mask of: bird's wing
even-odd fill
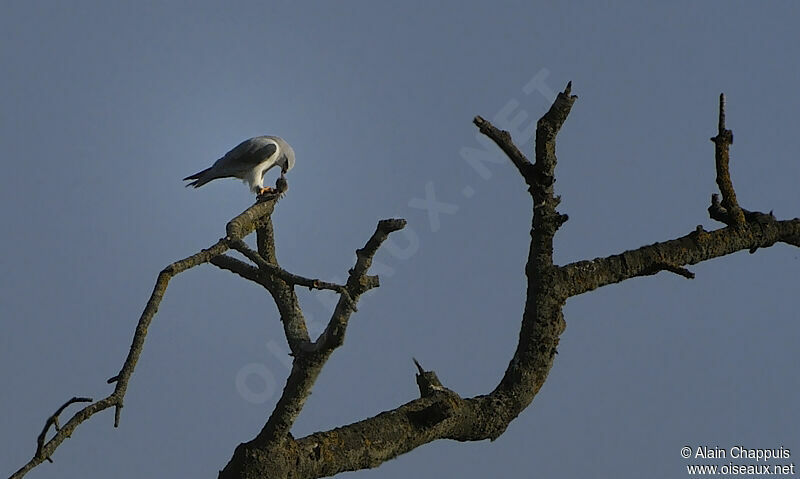
[[[243,142],[227,153],[214,164],[215,168],[230,174],[249,171],[274,156],[277,149],[275,142],[266,138],[256,137]]]

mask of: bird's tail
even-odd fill
[[[211,175],[206,175],[212,169],[211,167],[194,174],[187,177],[183,179],[183,181],[194,180],[184,186],[188,187],[193,187],[197,188],[211,181],[215,177],[205,177]]]

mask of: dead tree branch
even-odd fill
[[[360,296],[368,290],[379,286],[378,277],[366,275],[373,258],[381,244],[387,239],[389,234],[405,227],[405,220],[399,219],[381,220],[375,231],[363,248],[356,250],[357,260],[349,275],[347,282],[327,326],[315,342],[305,344],[294,353],[293,365],[282,394],[272,414],[259,434],[251,442],[239,444],[231,461],[221,473],[220,478],[230,474],[235,478],[255,465],[260,471],[264,466],[263,462],[252,460],[257,456],[268,461],[280,461],[287,456],[278,455],[281,450],[294,447],[295,443],[289,432],[306,401],[317,378],[333,351],[343,343],[349,319]],[[290,294],[272,294],[280,308],[292,310],[288,318],[284,316],[284,324],[300,321],[295,316],[302,313],[290,307],[297,301],[292,291]],[[274,240],[270,222],[264,231],[260,231],[260,248],[268,254],[274,251]]]
[[[73,403],[82,402],[93,402],[93,398],[77,397],[73,397],[67,401],[54,412],[47,420],[40,434],[37,439],[37,448],[36,455],[41,455],[45,444],[47,433],[52,425],[56,431],[60,431],[59,417],[63,410]],[[46,460],[52,463],[54,461],[47,455]]]
[[[67,422],[49,441],[43,443],[41,435],[36,452],[31,460],[11,476],[12,479],[21,478],[29,471],[50,457],[62,442],[71,436],[77,427],[92,416],[110,407],[115,407],[114,428],[119,426],[121,410],[124,404],[124,398],[130,378],[133,373],[143,348],[149,326],[153,319],[163,298],[170,280],[175,276],[196,266],[209,262],[229,249],[230,242],[240,240],[243,235],[253,231],[261,218],[272,213],[278,196],[265,197],[229,222],[226,229],[228,236],[219,240],[212,246],[184,259],[170,264],[159,273],[155,286],[137,324],[132,342],[126,359],[119,373],[106,382],[115,384],[115,389],[110,395],[85,407],[74,414]]]
[[[420,397],[396,408],[352,424],[295,439],[290,432],[327,360],[343,342],[350,319],[362,294],[380,285],[377,277],[367,274],[375,254],[388,235],[405,227],[405,219],[382,220],[363,248],[356,250],[357,259],[344,286],[285,272],[278,263],[271,215],[278,197],[263,198],[227,224],[227,235],[209,248],[168,266],[159,275],[153,292],[137,325],[130,351],[120,373],[111,380],[117,383],[113,394],[78,411],[47,443],[43,440],[51,424],[57,424],[58,415],[74,398],[48,419],[34,458],[11,478],[18,478],[50,456],[81,422],[105,408],[116,407],[116,426],[127,386],[143,346],[147,331],[171,278],[206,261],[265,287],[276,303],[294,362],[283,392],[273,411],[256,437],[235,448],[232,459],[219,474],[219,478],[321,478],[342,472],[371,468],[439,438],[462,441],[495,440],[531,402],[548,377],[564,327],[563,306],[569,298],[617,282],[667,271],[692,279],[694,275],[685,267],[742,250],[753,252],[780,242],[800,247],[800,219],[778,220],[770,213],[751,212],[739,206],[730,176],[729,163],[733,133],[726,128],[724,95],[720,96],[718,134],[714,138],[717,183],[723,200],[713,194],[709,215],[728,226],[709,232],[701,226],[683,236],[614,255],[559,266],[553,263],[553,243],[556,232],[569,218],[556,210],[561,198],[555,195],[556,139],[576,100],[569,82],[537,125],[533,164],[513,143],[511,136],[477,115],[473,123],[505,152],[525,180],[532,200],[531,239],[525,271],[527,279],[526,297],[517,347],[500,382],[490,393],[465,399],[444,385],[433,371],[427,371],[415,360]],[[294,286],[331,290],[340,296],[325,330],[312,342]],[[241,239],[256,230],[258,251],[249,248]],[[250,260],[253,265],[223,254],[233,248]]]
[[[738,204],[736,196],[731,179],[729,170],[730,152],[729,154],[730,146],[733,142],[733,134],[731,130],[726,129],[725,120],[725,99],[724,94],[720,94],[719,101],[719,111],[718,134],[710,139],[715,145],[715,159],[717,175],[716,180],[720,191],[722,195],[722,207],[727,213],[726,224],[733,225],[740,227],[744,226],[745,220],[741,209]]]
[[[526,271],[528,282],[525,309],[517,348],[501,381],[492,393],[465,399],[443,385],[433,371],[425,371],[417,361],[420,398],[362,421],[295,440],[283,429],[281,442],[269,441],[274,438],[265,428],[256,440],[240,445],[219,478],[284,477],[312,478],[329,476],[342,472],[376,467],[383,462],[437,439],[468,441],[498,438],[517,415],[528,406],[546,379],[556,354],[559,338],[565,327],[562,310],[567,299],[602,286],[632,278],[667,271],[689,278],[695,277],[685,266],[746,249],[767,247],[777,242],[800,244],[800,220],[778,221],[770,215],[742,210],[745,223],[709,232],[700,227],[683,237],[604,258],[558,266],[553,264],[553,239],[557,229],[569,218],[555,210],[560,201],[553,191],[556,161],[555,140],[577,97],[571,95],[569,84],[537,124],[536,163],[531,163],[512,142],[510,136],[481,117],[476,117],[474,123],[507,154],[525,180],[533,201],[531,240]],[[721,108],[721,131],[717,145],[717,177],[727,201],[713,216],[729,218],[727,211],[737,205],[728,171],[727,152],[733,134],[724,128],[724,112]],[[297,357],[287,387],[298,378],[305,381],[305,373],[296,369],[317,371],[318,365],[307,365]],[[298,391],[293,385],[290,395]]]
[[[351,273],[351,281],[345,286],[304,277],[288,272],[268,260],[275,260],[270,217],[280,196],[288,187],[283,179],[279,179],[278,194],[261,196],[255,204],[230,221],[226,227],[226,236],[210,247],[182,260],[170,264],[159,273],[152,293],[138,321],[127,357],[119,373],[108,380],[109,384],[115,384],[115,389],[108,397],[95,402],[89,398],[73,397],[48,418],[37,440],[37,449],[32,459],[12,475],[12,479],[21,478],[29,471],[46,460],[52,462],[51,455],[66,438],[70,437],[77,427],[92,416],[111,407],[115,408],[114,426],[118,427],[127,387],[143,349],[148,329],[166,292],[167,286],[172,278],[185,271],[205,263],[211,263],[262,285],[272,294],[281,313],[287,337],[294,353],[304,350],[312,350],[315,345],[311,344],[293,287],[299,285],[315,289],[329,289],[339,293],[344,303],[337,320],[337,325],[345,324],[350,312],[355,311],[355,302],[361,293],[378,285],[376,277],[369,277],[365,274],[371,260],[359,259],[358,264],[367,264],[358,274]],[[376,244],[371,256],[389,232],[402,228],[405,224],[404,220],[384,220],[379,225],[379,230],[373,237],[381,238]],[[62,411],[75,402],[92,402],[72,416],[63,427],[59,427],[58,418]],[[253,251],[241,240],[246,236],[258,229],[261,254]],[[256,268],[223,253],[234,248],[256,263]],[[46,442],[46,434],[53,424],[57,432]],[[301,408],[313,382],[314,375],[300,403]],[[269,234],[269,245],[260,237]]]

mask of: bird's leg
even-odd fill
[[[282,171],[281,175],[276,181],[276,188],[268,187],[263,187],[258,190],[257,196],[260,196],[272,194],[277,194],[281,195],[288,190],[288,183],[285,176],[285,172]]]

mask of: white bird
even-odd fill
[[[285,140],[276,136],[259,136],[245,140],[216,161],[211,167],[183,179],[185,180],[195,180],[185,185],[197,188],[215,179],[233,177],[241,179],[249,185],[251,191],[259,195],[275,191],[273,188],[263,188],[263,177],[268,170],[277,165],[281,167],[281,178],[294,167],[295,157],[293,149]]]

